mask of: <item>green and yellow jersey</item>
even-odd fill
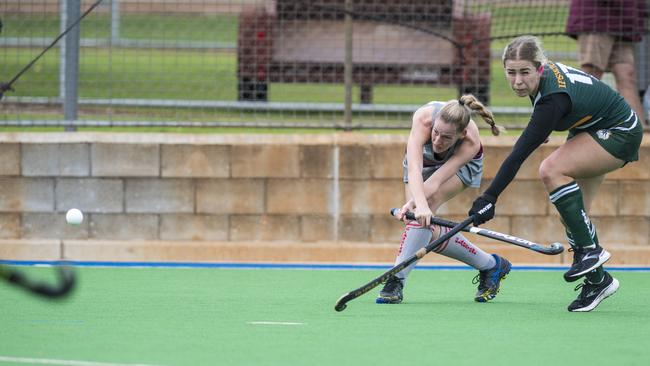
[[[638,152],[643,132],[640,121],[624,99],[614,90],[596,78],[577,69],[555,62],[548,62],[544,67],[536,94],[530,97],[534,107],[530,121],[515,144],[512,151],[505,160],[485,193],[496,199],[513,179],[522,164],[533,151],[543,143],[552,131],[569,131],[568,139],[581,132],[589,133],[598,144],[613,156],[625,162],[638,160]]]
[[[577,69],[555,62],[549,62],[545,66],[541,77],[537,95],[533,98],[533,106],[543,97],[554,93],[565,93],[570,97],[572,106],[569,113],[556,122],[554,130],[559,131],[565,131],[571,129],[583,130],[588,128],[597,130],[615,127],[631,120],[632,110],[620,94],[619,94],[606,84],[594,77]]]

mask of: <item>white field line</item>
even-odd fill
[[[51,365],[76,366],[155,366],[157,365],[139,364],[106,363],[102,362],[84,361],[73,360],[55,359],[36,358],[16,357],[4,356],[0,356],[0,362],[7,362],[28,364]]]
[[[286,322],[268,321],[249,321],[251,322],[247,322],[247,324],[256,325],[286,325],[290,326],[297,325],[305,325],[305,323],[295,322]]]

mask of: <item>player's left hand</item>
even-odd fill
[[[496,199],[489,195],[483,194],[476,199],[473,203],[472,207],[467,215],[471,216],[476,215],[473,221],[473,225],[476,226],[480,225],[490,220],[494,217],[495,213],[495,207]]]
[[[413,212],[415,208],[415,204],[413,200],[409,200],[409,201],[405,203],[399,211],[398,215],[396,217],[398,220],[403,221],[405,220],[405,216],[407,212]]]

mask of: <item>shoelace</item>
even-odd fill
[[[394,277],[390,277],[392,278],[387,279],[385,283],[386,285],[384,291],[390,292],[394,290],[401,282],[398,278]]]
[[[479,284],[479,288],[484,288],[485,286],[485,282],[487,277],[487,273],[480,271],[472,280],[472,284]]]
[[[581,261],[581,260],[584,255],[585,254],[581,251],[577,251],[572,247],[571,247],[566,251],[570,252],[574,252],[575,253],[573,256],[573,264],[575,264]]]
[[[588,286],[592,285],[585,280],[584,282],[577,285],[574,289],[574,291],[578,291],[578,290],[582,289],[579,295],[578,294],[578,299],[583,299],[585,295],[587,292]]]

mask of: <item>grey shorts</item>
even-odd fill
[[[457,172],[456,175],[466,187],[479,188],[483,172],[483,154],[480,158],[472,159]],[[437,170],[436,167],[424,167],[422,172],[423,180],[425,181]],[[408,169],[407,160],[403,159],[403,182],[408,184]]]

